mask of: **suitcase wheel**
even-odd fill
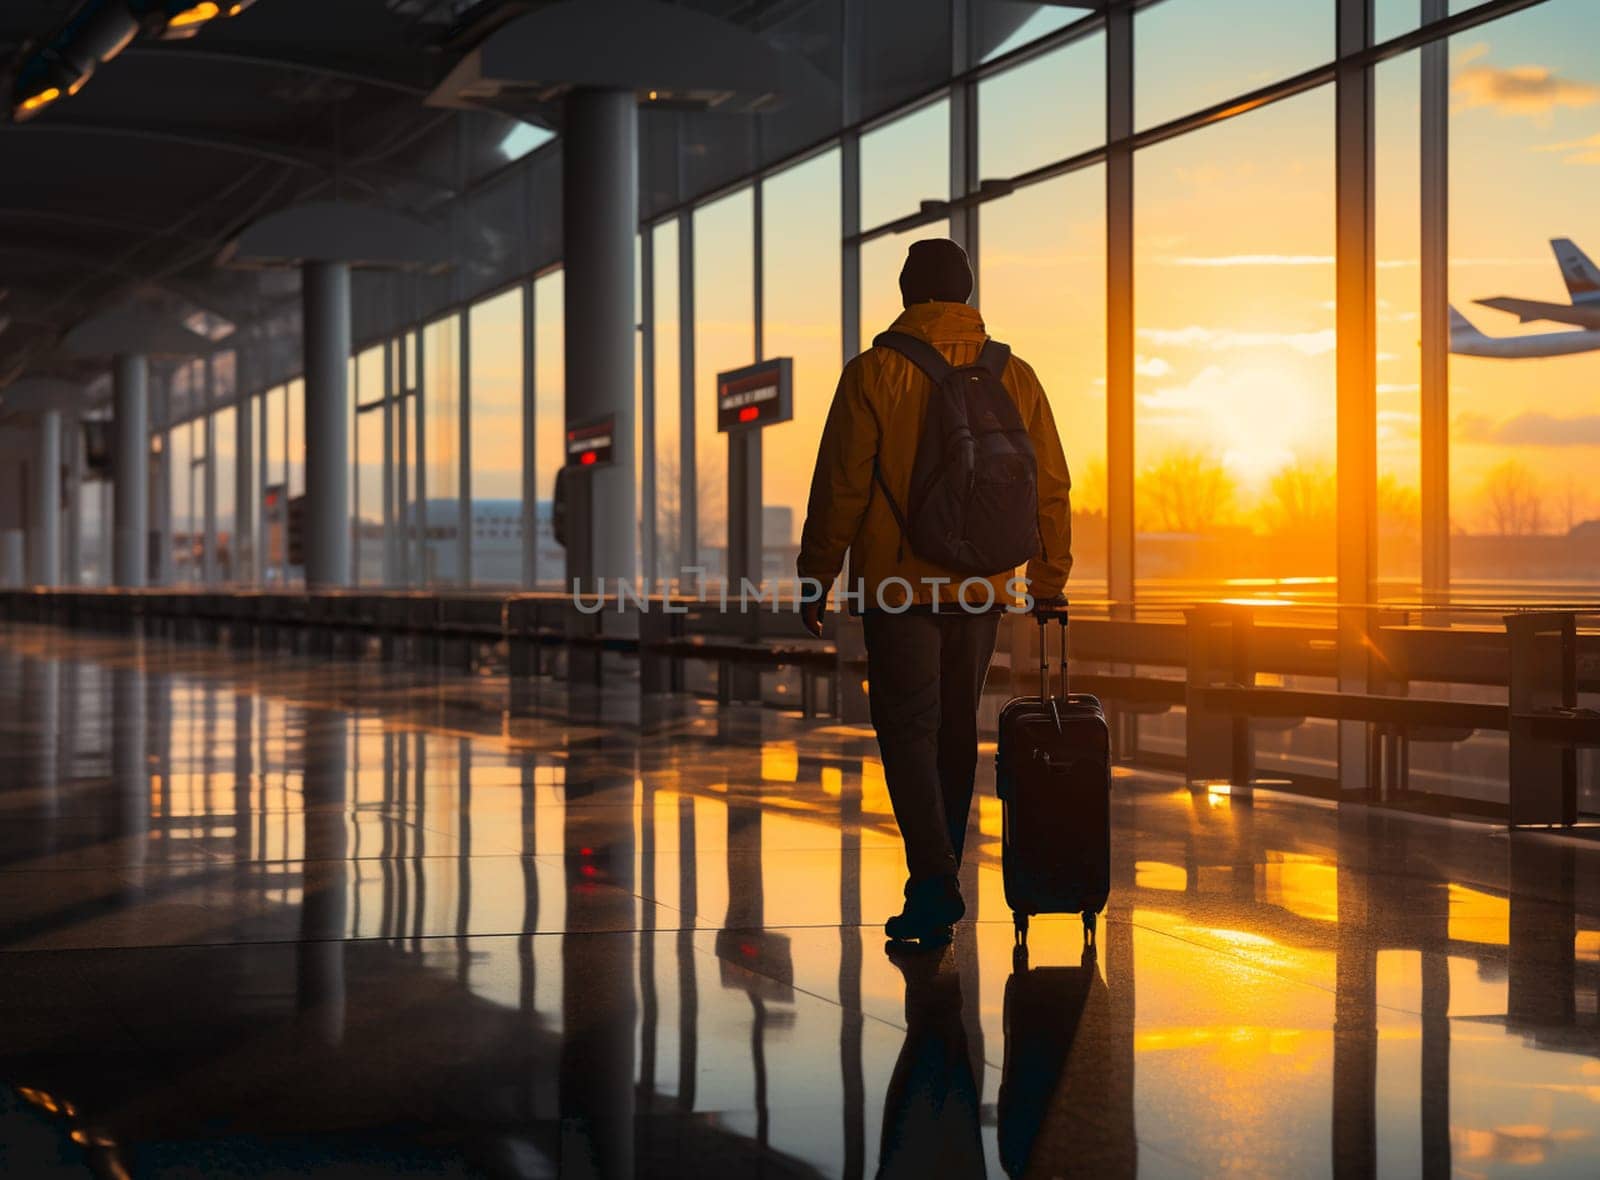
[[[1015,942],[1013,952],[1013,970],[1027,970],[1029,954],[1027,943],[1027,936],[1029,925],[1029,918],[1027,914],[1015,910],[1013,916],[1014,924]]]

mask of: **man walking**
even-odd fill
[[[805,625],[820,636],[827,587],[835,582],[848,549],[867,645],[870,711],[908,867],[904,910],[885,925],[891,940],[937,941],[966,913],[955,874],[961,863],[977,763],[977,712],[1002,612],[1019,594],[1014,566],[1026,562],[1026,592],[1037,604],[1059,599],[1072,563],[1068,469],[1047,399],[1032,368],[989,339],[982,318],[968,303],[974,281],[966,253],[948,238],[913,242],[899,279],[905,310],[873,347],[845,366],[822,436],[797,565],[802,586],[823,587],[802,604]],[[953,461],[959,471],[960,491],[941,487]],[[1021,547],[988,541],[1008,533],[1021,538]]]

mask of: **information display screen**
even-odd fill
[[[589,468],[612,464],[614,451],[615,415],[608,415],[588,423],[569,428],[566,433],[566,462],[568,467]]]
[[[792,358],[784,357],[763,361],[751,366],[717,374],[717,428],[721,432],[763,427],[791,420],[793,415],[792,378]]]

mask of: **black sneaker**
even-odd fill
[[[955,876],[944,876],[906,885],[906,904],[902,912],[886,921],[885,932],[891,941],[900,943],[915,942],[927,945],[942,945],[951,941],[953,924],[965,915],[965,907]]]

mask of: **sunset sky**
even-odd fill
[[[1325,468],[1335,460],[1334,91],[1328,86],[1142,151],[1136,159],[1136,456],[1141,471],[1174,450],[1201,451],[1232,475],[1244,524],[1272,475],[1290,466]],[[1500,294],[1567,300],[1547,240],[1566,235],[1600,258],[1596,181],[1600,179],[1600,9],[1585,0],[1554,0],[1454,39],[1451,53],[1451,299],[1481,330],[1498,336],[1550,330],[1473,304]],[[1052,399],[1084,505],[1098,505],[1105,456],[1103,170],[1097,167],[1028,188],[981,208],[981,305],[991,330],[1036,366]],[[1483,528],[1482,485],[1491,470],[1512,458],[1531,471],[1548,503],[1542,527],[1557,532],[1600,511],[1584,480],[1600,443],[1600,353],[1546,360],[1451,359],[1452,504],[1456,529]],[[835,148],[766,181],[765,352],[796,358],[796,421],[766,432],[766,498],[793,508],[798,533],[815,447],[839,369],[839,158]],[[1326,61],[1332,48],[1332,5],[1285,5],[1276,0],[1170,0],[1138,15],[1137,125],[1146,127]],[[1379,470],[1399,486],[1418,485],[1417,52],[1378,70]],[[697,211],[695,221],[697,392],[702,544],[719,545],[725,439],[714,432],[708,408],[716,372],[754,360],[752,202],[748,188]],[[1103,130],[1103,41],[1098,34],[984,83],[979,102],[982,176],[1008,176],[1093,145]],[[521,440],[514,398],[520,374],[518,313],[512,296],[474,325],[473,494],[514,498],[520,488]],[[863,137],[861,216],[868,227],[905,215],[948,189],[948,103],[942,99]],[[676,231],[657,230],[656,375],[662,473],[677,471]],[[546,493],[559,458],[561,387],[559,273],[538,284],[539,487]],[[895,279],[908,241],[943,231],[935,226],[862,248],[862,344],[887,325],[900,308]],[[1415,0],[1379,3],[1380,36],[1414,27]],[[374,453],[363,423],[362,514],[373,514]]]

